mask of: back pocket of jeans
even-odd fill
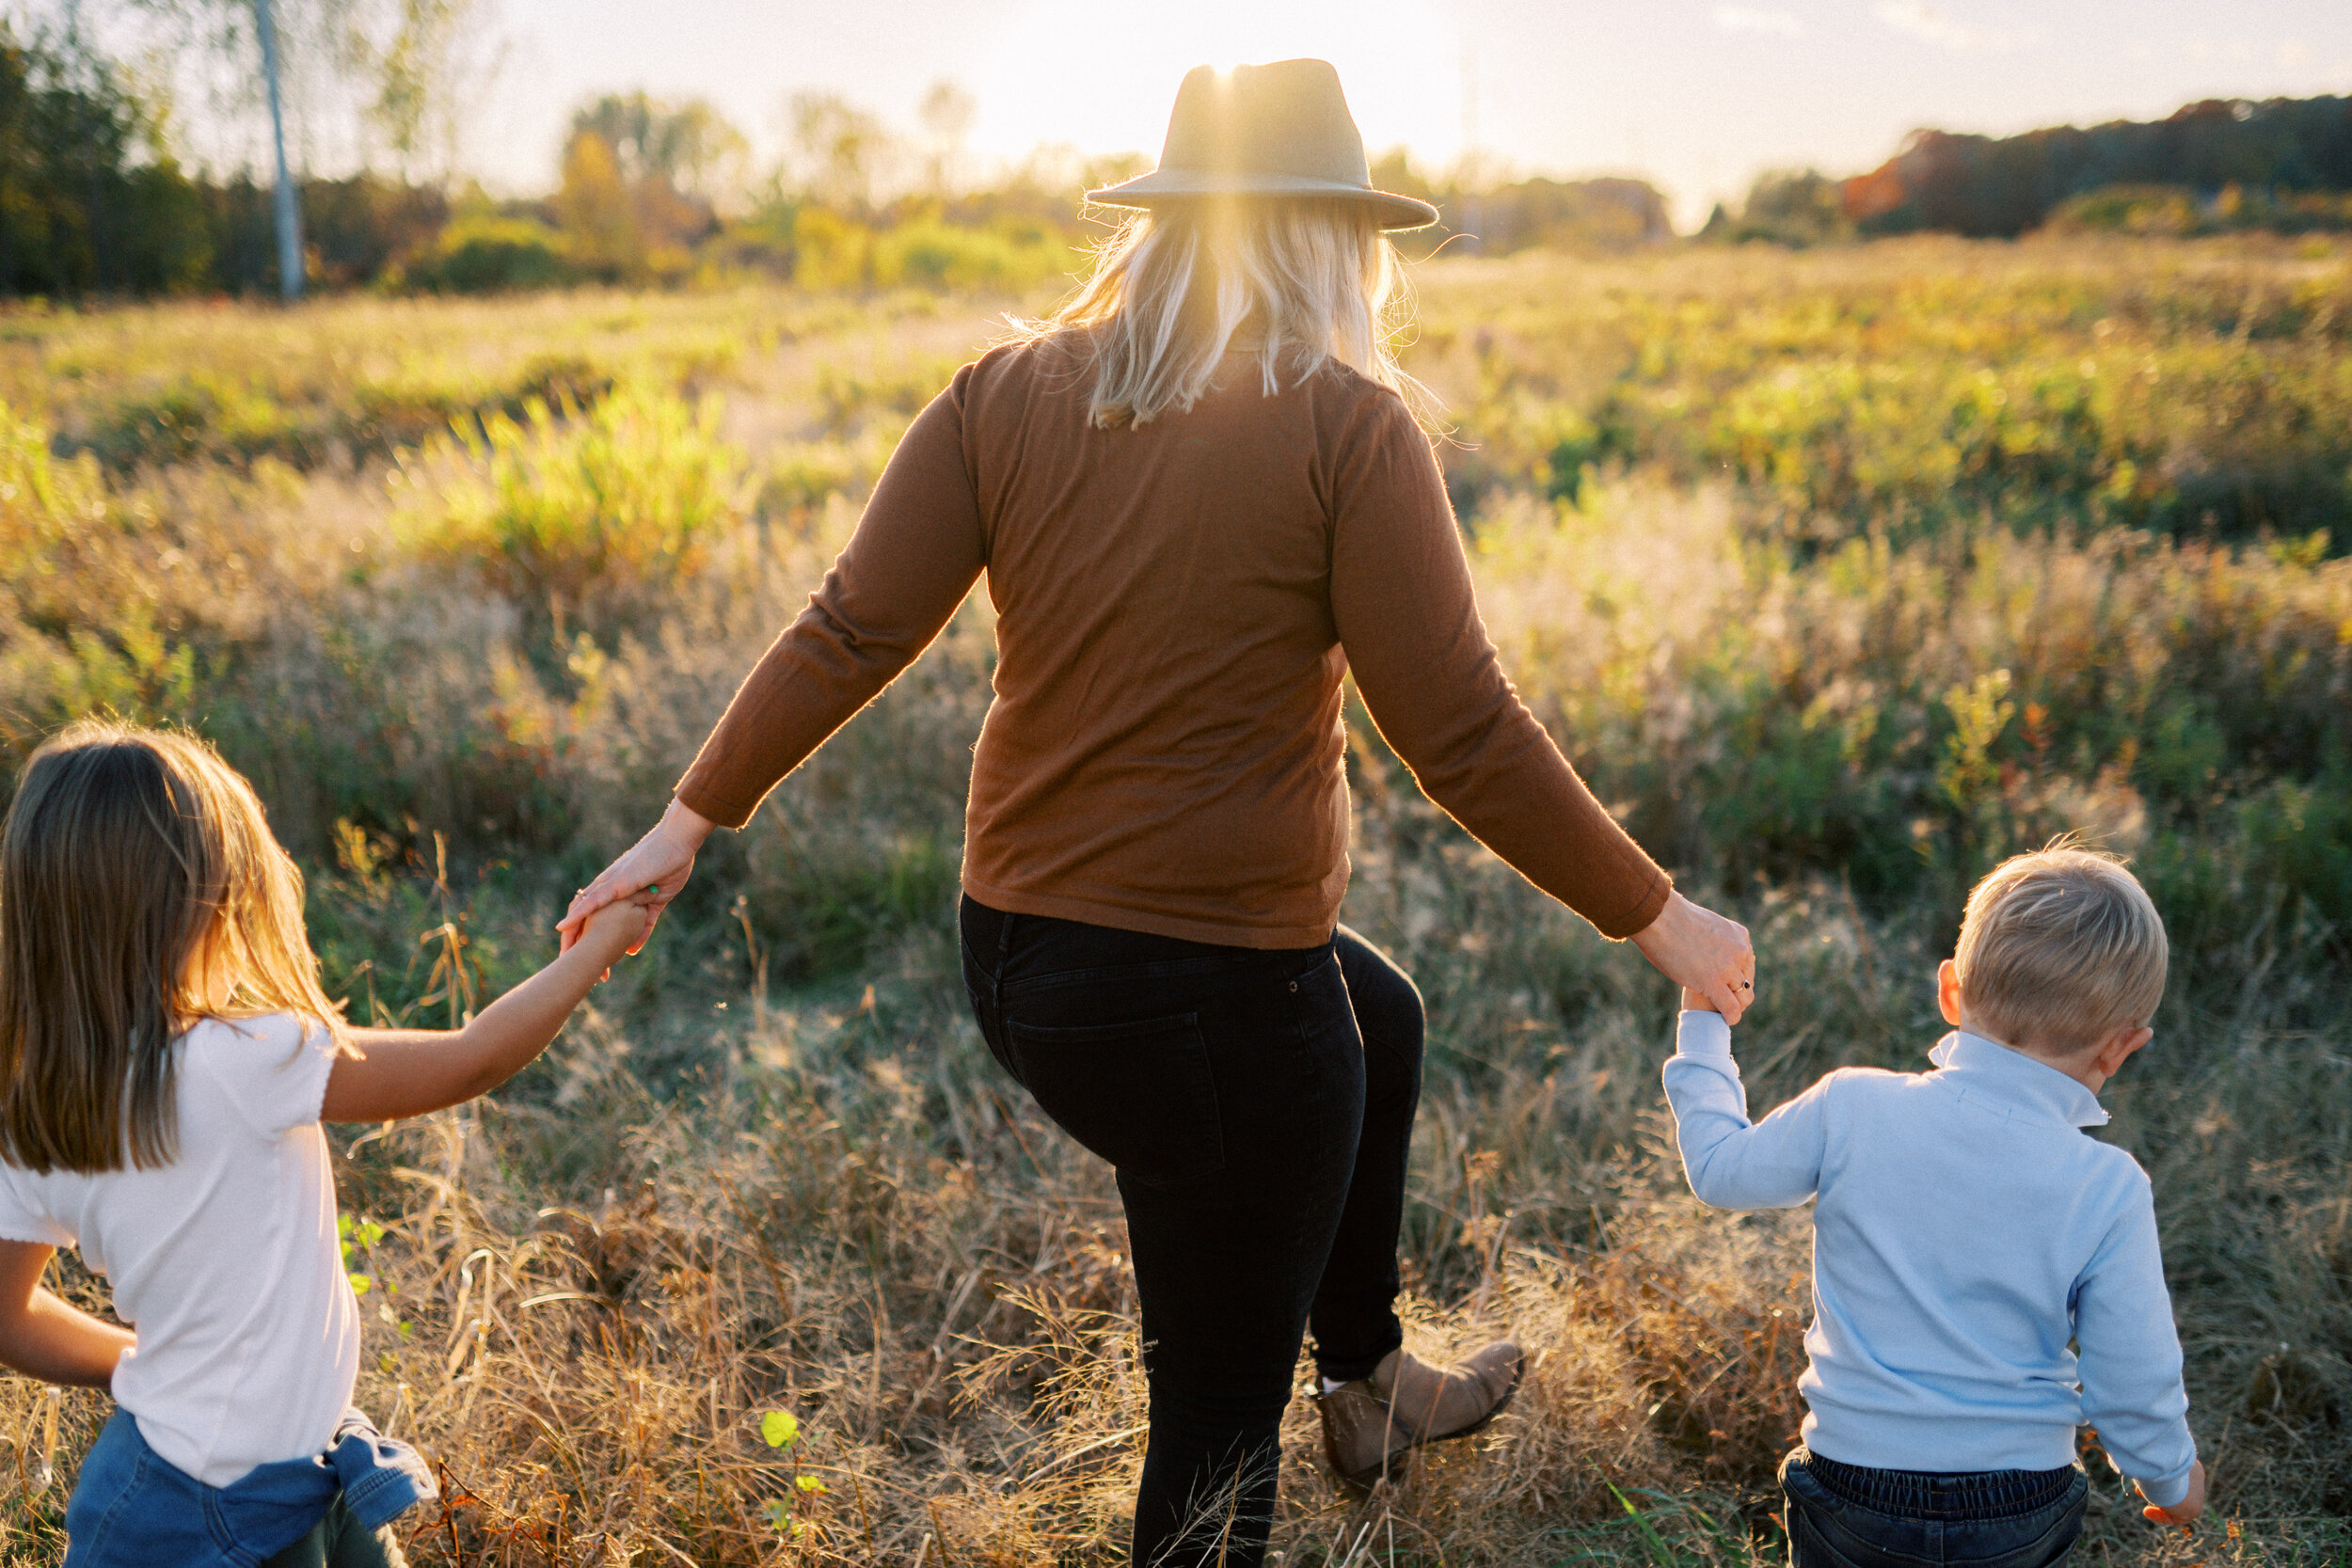
[[[1048,1116],[1080,1144],[1119,1169],[1125,1176],[1155,1186],[1202,1180],[1222,1171],[1224,1161],[1216,1086],[1197,1013],[1097,1026],[1048,1027],[1008,1022],[1008,1032],[1019,1076]]]

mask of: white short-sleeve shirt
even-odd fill
[[[166,1167],[89,1175],[59,1170],[43,1175],[0,1162],[0,1238],[78,1248],[87,1266],[110,1281],[115,1313],[135,1328],[138,1343],[116,1369],[111,1390],[158,1456],[209,1486],[229,1486],[256,1465],[322,1453],[353,1393],[359,1348],[358,1308],[342,1260],[330,1159],[319,1115],[336,1048],[325,1029],[285,1014],[252,1019],[199,1022],[176,1042],[177,1159]]]

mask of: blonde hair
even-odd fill
[[[1400,258],[1361,204],[1331,199],[1231,198],[1175,202],[1131,217],[1097,248],[1089,277],[1048,320],[1015,324],[1019,339],[1032,341],[1065,334],[1085,344],[1092,366],[1089,421],[1098,428],[1144,424],[1168,411],[1188,412],[1212,385],[1226,353],[1245,344],[1254,352],[1263,393],[1279,392],[1286,370],[1300,383],[1337,361],[1398,393],[1424,424],[1435,416],[1438,402],[1395,362],[1395,341],[1412,323],[1412,298]]]
[[[2148,894],[2119,859],[2061,841],[2042,850],[2008,859],[1980,880],[1970,895],[1954,957],[1963,1006],[1974,1029],[2010,1047],[2065,1053],[2090,1046],[2119,1028],[2143,1025],[2155,1013],[2165,988],[2169,952],[2163,924]]]
[[[302,921],[302,875],[272,835],[251,786],[199,737],[110,721],[82,721],[49,741],[30,758],[0,832],[0,1157],[22,1168],[93,1172],[167,1165],[176,1155],[175,1040],[197,1019],[295,1012],[341,1035],[341,1015],[323,994]]]

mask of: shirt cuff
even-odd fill
[[[2149,1481],[2134,1478],[2148,1501],[2157,1507],[2169,1508],[2185,1500],[2189,1491],[2189,1478],[2195,1463],[2193,1452],[2190,1462],[2181,1466],[2174,1472],[2159,1481]]]
[[[1677,1039],[1677,1055],[1724,1062],[1732,1061],[1730,1027],[1720,1013],[1700,1009],[1690,1009],[1679,1013]]]

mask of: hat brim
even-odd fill
[[[1160,169],[1114,185],[1086,193],[1086,201],[1101,205],[1141,209],[1219,197],[1279,197],[1334,198],[1372,205],[1377,225],[1384,231],[1416,230],[1438,222],[1438,209],[1424,201],[1359,185],[1302,176],[1242,171],[1196,172]]]

